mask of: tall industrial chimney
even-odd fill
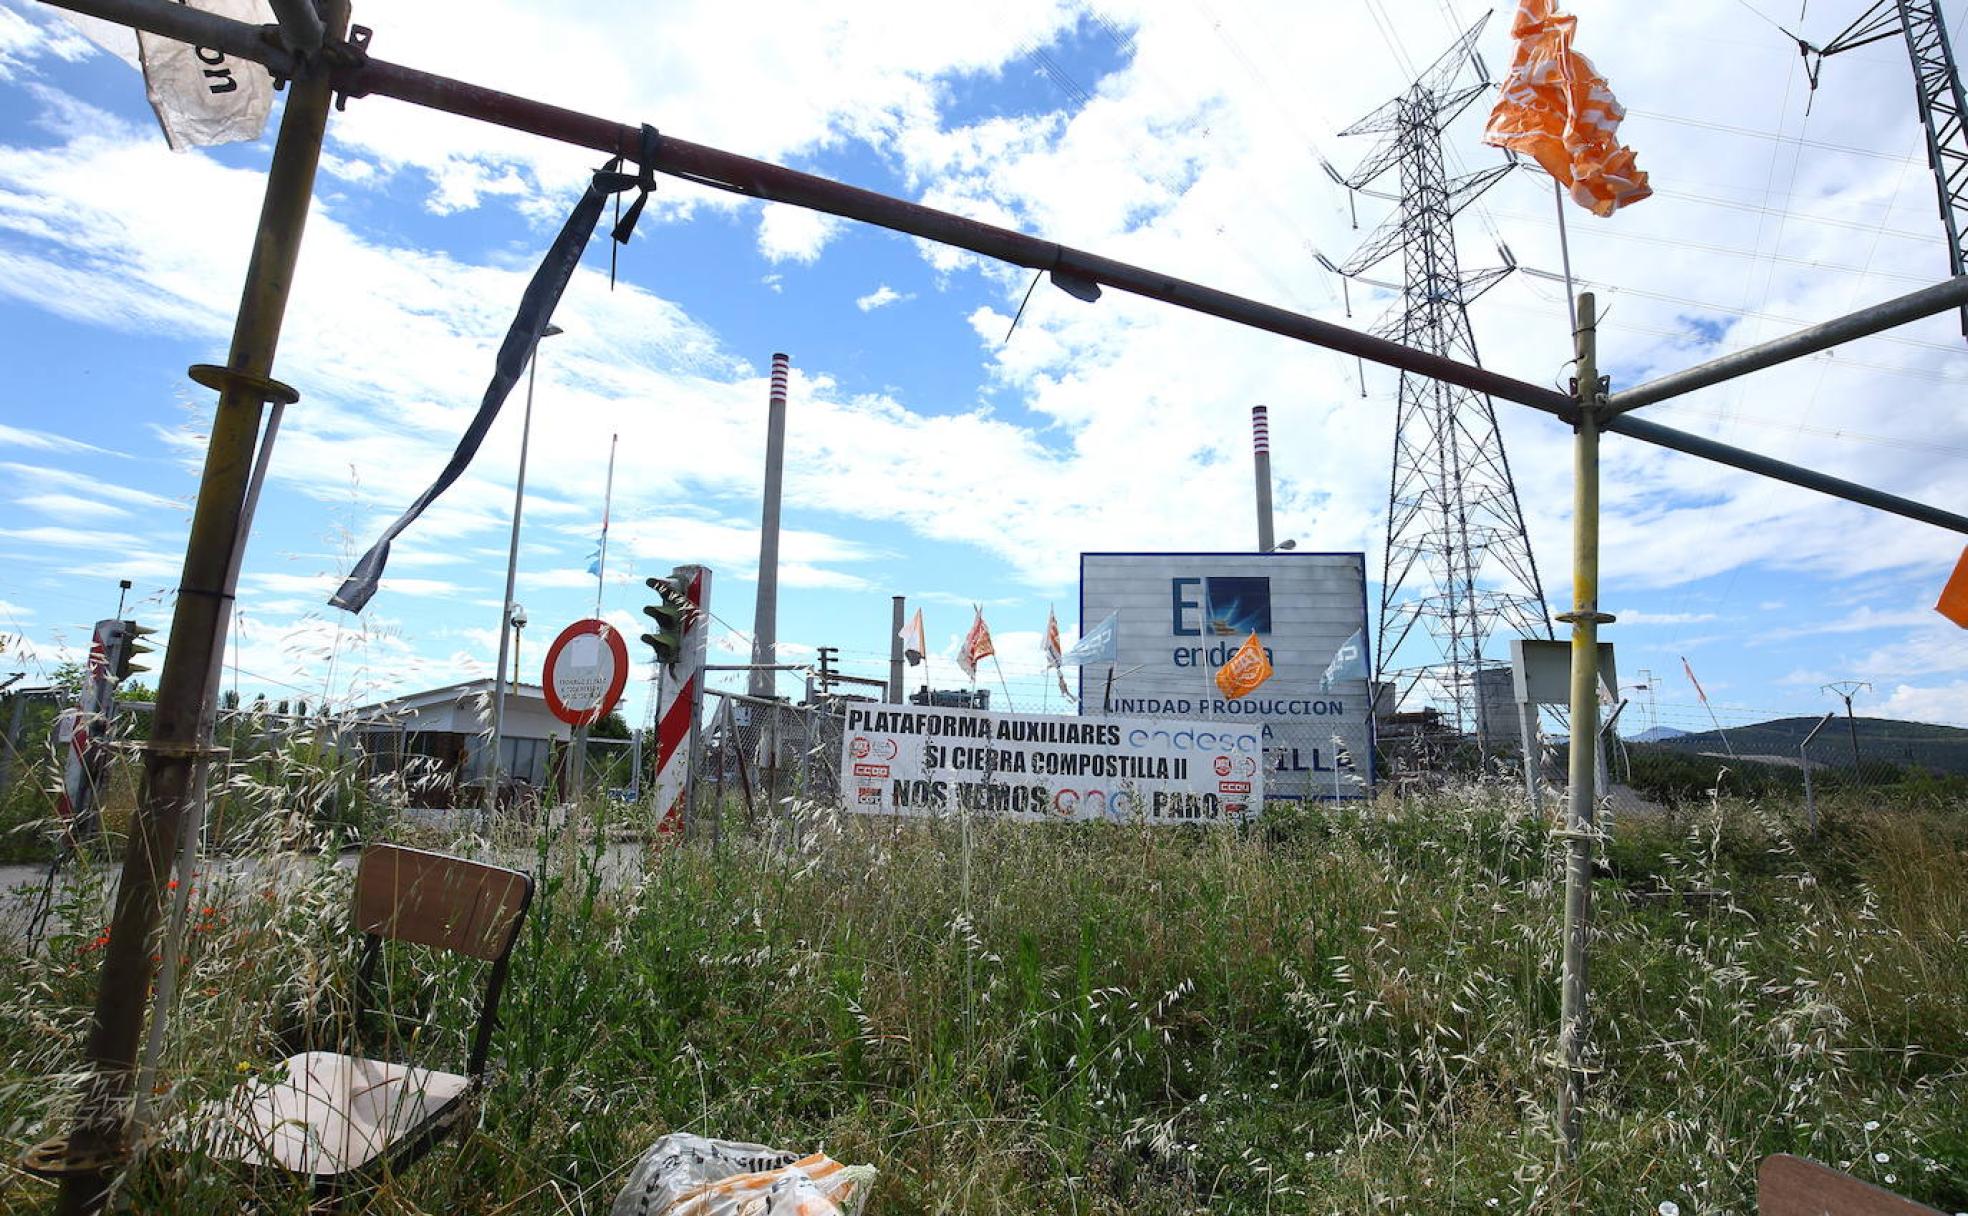
[[[1274,536],[1267,406],[1260,404],[1251,408],[1258,543],[1258,552],[1270,552],[1274,547]]]
[[[785,353],[775,353],[772,358],[767,441],[754,628],[753,664],[766,665],[776,663],[776,617],[780,522],[789,359]],[[774,696],[777,672],[756,670],[750,674],[749,695],[764,698]]]

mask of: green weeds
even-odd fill
[[[1801,838],[1789,814],[1742,803],[1617,824],[1595,892],[1591,1136],[1582,1169],[1557,1172],[1551,1123],[1561,880],[1556,842],[1502,793],[1477,789],[1407,803],[1293,808],[1244,831],[870,820],[803,809],[768,840],[744,838],[728,815],[721,845],[653,846],[624,868],[599,840],[532,852],[541,885],[513,964],[489,1091],[476,1124],[371,1198],[382,1212],[588,1212],[604,1209],[638,1153],[661,1132],[683,1130],[826,1150],[882,1169],[871,1213],[1166,1213],[1399,1212],[1648,1211],[1670,1199],[1685,1213],[1749,1211],[1759,1157],[1783,1150],[1815,1157],[1952,1212],[1968,1203],[1968,861],[1961,810],[1829,817],[1817,839]],[[170,1039],[162,1107],[177,1118],[302,1041],[343,1035],[353,951],[346,927],[347,871],[326,856],[201,890],[180,1015]],[[60,1127],[94,980],[94,918],[75,906],[41,953],[0,958],[0,1121],[12,1152]],[[407,957],[387,973],[402,1049],[461,1061],[476,971],[463,965],[415,966]],[[159,1150],[133,1171],[125,1191],[144,1210],[233,1211],[250,1188],[264,1212],[303,1211],[300,1194]],[[12,1177],[0,1205],[31,1211],[49,1201],[44,1184]]]

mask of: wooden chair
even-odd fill
[[[521,872],[389,844],[363,850],[355,883],[354,925],[366,937],[355,989],[355,1030],[373,1002],[375,974],[385,938],[456,952],[485,961],[489,971],[464,1074],[451,1073],[356,1055],[313,1050],[287,1058],[279,1078],[250,1080],[233,1092],[225,1119],[208,1141],[214,1156],[311,1178],[318,1193],[337,1197],[350,1183],[408,1167],[459,1122],[480,1089],[510,955],[533,894],[533,879]]]
[[[1758,1173],[1758,1216],[1944,1216],[1936,1210],[1914,1202],[1807,1159],[1785,1154],[1773,1154],[1762,1161]]]

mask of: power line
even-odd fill
[[[1788,212],[1787,218],[1872,234],[1876,231],[1882,234],[1923,243],[1932,243],[1932,234],[1894,228],[1877,228],[1865,222],[1799,211]],[[1762,215],[1776,215],[1785,213],[1766,204],[1752,203],[1663,187],[1654,190],[1656,196],[1695,202]],[[1891,210],[1891,202],[1879,205]]]
[[[1804,320],[1747,308],[1737,308],[1668,293],[1615,285],[1574,275],[1575,282],[1582,286],[1593,286],[1607,293],[1609,297],[1627,295],[1683,305],[1723,314],[1770,321],[1801,327],[1813,324]],[[1958,346],[1891,334],[1878,334],[1869,339],[1904,346],[1938,351],[1952,355],[1958,354]],[[1565,281],[1562,274],[1521,265],[1517,268],[1526,275],[1559,283]]]
[[[1601,227],[1594,230],[1594,238],[1643,243],[1680,250],[1751,259],[1765,258],[1815,271],[1843,273],[1900,281],[1924,286],[1933,282],[1930,276],[1872,269],[1869,265],[1856,266],[1787,255],[1763,253],[1740,247],[1691,240],[1681,237],[1665,237]],[[1547,229],[1556,227],[1556,223],[1545,215],[1498,208],[1497,215]]]
[[[1924,159],[1920,155],[1894,154],[1874,149],[1810,139],[1729,124],[1631,107],[1627,107],[1627,115],[1782,143],[1787,143],[1897,163],[1925,164]]]

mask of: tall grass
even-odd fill
[[[1119,1213],[1650,1210],[1670,1200],[1684,1213],[1752,1211],[1755,1162],[1770,1151],[1799,1151],[1953,1212],[1968,1202],[1968,815],[1949,812],[1830,818],[1814,840],[1769,806],[1724,803],[1671,819],[1620,822],[1596,888],[1590,1137],[1581,1169],[1557,1171],[1551,1120],[1560,890],[1557,842],[1506,796],[1478,788],[1409,802],[1291,809],[1243,832],[989,823],[960,823],[871,821],[802,808],[796,831],[749,839],[729,816],[721,843],[650,849],[619,882],[602,844],[540,841],[527,859],[542,883],[515,958],[490,1087],[476,1125],[372,1197],[382,1212],[591,1212],[604,1209],[642,1147],[671,1129],[813,1148],[881,1168],[870,1213]],[[208,881],[168,1057],[166,1111],[186,1118],[253,1069],[342,1030],[353,955],[346,924],[349,873],[329,857]],[[45,953],[0,959],[0,1112],[11,1151],[61,1127],[93,987],[95,929],[84,891]],[[264,1212],[302,1211],[305,1196],[160,1147],[131,1172],[124,1193],[141,1210],[234,1211],[250,1188]],[[471,1018],[471,969],[446,963],[430,973],[391,969],[397,1005],[424,1017],[413,1050],[456,1065]],[[42,1182],[11,1178],[0,1204],[32,1211],[51,1194]]]

